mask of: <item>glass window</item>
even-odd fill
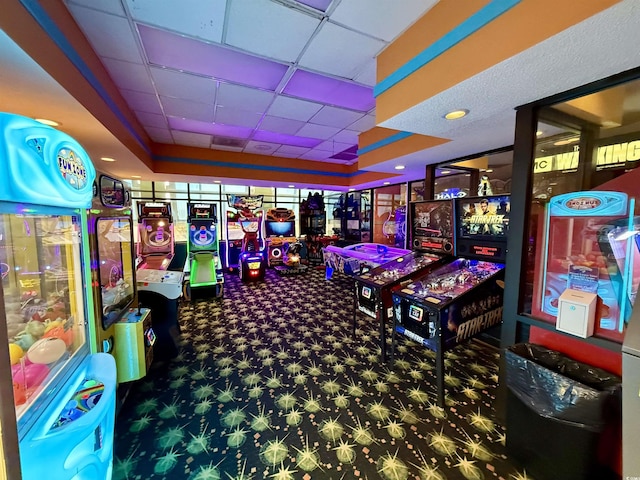
[[[418,201],[425,200],[425,188],[424,181],[414,181],[409,184],[410,197],[410,201]]]
[[[401,185],[397,184],[378,188],[374,190],[374,209],[373,242],[388,245],[395,245],[400,242],[404,245],[404,240],[397,230],[397,219],[400,214],[397,209],[405,203]]]
[[[560,297],[567,288],[592,291],[599,297],[594,330],[594,336],[618,342],[622,341],[640,281],[640,217],[636,215],[635,200],[640,182],[640,124],[632,100],[640,91],[640,81],[630,83],[540,109],[533,163],[533,178],[523,265],[525,274],[520,299],[520,312],[548,323],[556,324]]]
[[[13,393],[19,430],[23,430],[36,419],[35,404],[39,413],[45,405],[38,404],[53,396],[39,396],[70,363],[79,361],[81,349],[87,352],[86,335],[86,315],[85,311],[80,227],[80,218],[74,215],[10,214],[0,212],[0,265],[4,296],[12,371]]]
[[[222,193],[225,194],[248,195],[249,193],[249,187],[245,186],[229,185],[222,185]]]
[[[179,193],[187,193],[187,183],[179,182],[175,182],[166,181],[162,182],[154,182],[154,186],[155,190],[157,196],[161,196],[164,192]]]

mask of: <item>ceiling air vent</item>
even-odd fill
[[[212,146],[219,146],[237,148],[244,148],[247,142],[247,139],[239,139],[224,137],[213,137]]]

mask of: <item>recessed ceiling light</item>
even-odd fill
[[[581,139],[578,137],[573,137],[571,138],[557,141],[552,144],[555,146],[559,146],[566,145],[577,142]]]
[[[469,110],[463,109],[458,109],[460,110],[455,110],[451,111],[444,115],[444,118],[448,120],[453,120],[461,118],[465,116],[469,113]]]
[[[405,169],[405,166],[403,165],[396,165],[394,168],[397,170],[401,170]]]
[[[257,150],[264,151],[270,150],[273,148],[268,145],[263,144],[259,144],[255,146],[256,151]]]
[[[538,136],[538,137],[543,135],[544,132],[539,130],[539,131],[536,132],[536,136]]]
[[[295,185],[288,185],[288,188],[295,188]]]
[[[42,118],[35,118],[35,120],[43,124],[54,127],[61,125],[61,123],[56,121]]]
[[[222,182],[219,180],[214,180],[214,183],[219,184]]]
[[[448,174],[452,172],[448,170],[447,170],[443,170],[439,173],[444,174]]]
[[[347,191],[353,192],[351,191],[355,191],[355,189],[351,188]]]
[[[388,181],[384,182],[383,181],[383,185],[388,185],[391,183]]]
[[[101,160],[107,162],[115,162],[116,160],[114,158],[108,157],[101,157]]]
[[[138,179],[139,179],[142,177],[138,175],[131,175],[131,178]]]
[[[485,169],[486,173],[492,173],[493,171],[493,169],[486,169],[486,171]]]

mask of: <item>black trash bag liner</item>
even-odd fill
[[[620,410],[621,394],[621,378],[602,369],[578,362],[560,353],[535,344],[522,343],[508,347],[505,351],[507,387],[517,398],[540,416],[553,419],[596,432],[600,432],[608,421],[612,412]]]

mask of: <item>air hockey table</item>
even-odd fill
[[[360,243],[343,247],[338,247],[334,245],[329,245],[323,248],[323,256],[326,269],[326,278],[330,280],[335,270],[350,276],[359,275],[374,268],[397,258],[411,253],[410,250],[403,249],[386,245],[374,243]]]

